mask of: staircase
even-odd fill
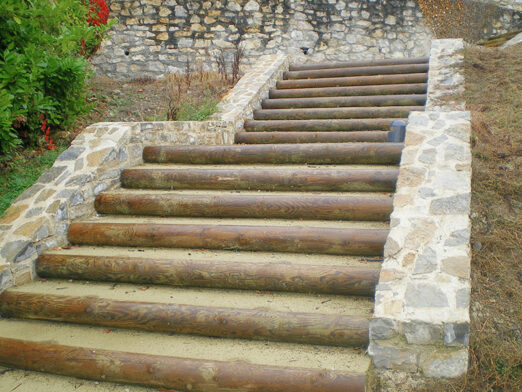
[[[38,281],[5,291],[0,299],[0,344],[0,363],[7,366],[91,379],[187,391],[214,392],[364,392],[369,359],[365,354],[375,286],[386,237],[402,144],[387,142],[391,121],[407,118],[409,111],[422,110],[426,98],[427,58],[348,63],[334,63],[293,66],[237,136],[236,146],[156,146],[143,149],[144,165],[121,172],[122,188],[99,195],[95,201],[99,216],[71,223],[68,234],[72,246],[43,254],[37,262]]]

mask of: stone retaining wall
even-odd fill
[[[245,50],[245,63],[254,64],[260,55],[271,53],[286,53],[296,57],[295,61],[311,61],[423,56],[427,55],[431,36],[416,1],[406,0],[341,1],[337,0],[237,0],[203,1],[199,0],[110,0],[111,17],[118,19],[109,38],[104,41],[98,55],[92,60],[100,73],[116,79],[143,76],[161,77],[168,73],[184,72],[186,62],[201,63],[208,67],[215,67],[214,56],[222,49],[230,59],[235,44],[240,43]]]
[[[244,63],[253,65],[261,54],[285,53],[294,57],[294,62],[426,56],[429,50],[431,34],[416,0],[283,0],[226,0],[212,1],[190,0],[110,0],[111,17],[118,20],[108,39],[104,41],[93,61],[99,73],[118,79],[149,76],[160,77],[172,72],[184,72],[187,61],[194,65],[201,63],[207,68],[216,67],[214,58],[222,49],[230,64],[235,45],[240,43],[245,51]],[[522,19],[522,11],[511,8],[497,7],[482,34],[484,38],[520,27]],[[503,0],[510,3],[518,0]]]
[[[385,246],[384,259],[375,296],[374,317],[371,321],[369,353],[373,362],[373,372],[381,391],[415,391],[430,378],[453,378],[466,374],[468,363],[470,281],[470,267],[471,257],[470,244],[471,150],[470,145],[471,129],[469,112],[454,110],[463,106],[458,101],[458,94],[464,88],[461,65],[463,44],[461,40],[435,40],[431,46],[427,112],[412,112],[409,117],[390,225],[390,233]]]
[[[196,122],[145,122],[123,123],[99,123],[87,127],[57,159],[53,166],[42,174],[35,184],[29,188],[13,203],[0,220],[0,292],[12,285],[20,285],[35,278],[35,261],[41,253],[53,248],[67,245],[67,231],[71,221],[94,214],[94,198],[99,193],[119,185],[122,170],[142,163],[142,150],[145,145],[200,144],[232,144],[236,133],[244,121],[267,95],[268,91],[288,68],[288,58],[283,55],[271,55],[263,57],[244,76],[218,107],[219,111],[210,121]]]

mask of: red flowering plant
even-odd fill
[[[87,21],[89,25],[95,29],[95,39],[92,41],[81,40],[80,49],[80,54],[87,58],[93,55],[99,48],[107,30],[109,29],[112,24],[109,20],[109,9],[106,0],[88,0],[88,9],[86,21]],[[83,4],[87,5],[86,0],[83,0]]]
[[[106,25],[108,21],[109,11],[108,7],[105,0],[89,0],[90,5],[87,20],[89,24],[96,26],[102,25]]]
[[[44,138],[47,144],[47,149],[51,150],[53,149],[57,149],[57,147],[54,143],[53,139],[51,137],[50,132],[50,128],[47,124],[47,118],[42,114],[40,114],[40,119],[42,122],[41,128],[44,133]]]

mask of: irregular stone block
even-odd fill
[[[420,345],[434,344],[440,342],[442,337],[442,328],[440,325],[436,325],[424,322],[418,322],[412,321],[404,324],[403,328],[405,337],[408,343],[413,344],[422,344]]]
[[[372,339],[376,339],[380,340],[389,339],[396,335],[395,326],[394,322],[391,319],[375,318],[370,320],[369,328],[370,338]]]
[[[409,307],[418,308],[441,308],[449,306],[448,300],[445,294],[437,285],[430,283],[409,283],[407,286],[405,296],[405,305]]]
[[[469,346],[469,323],[445,323],[443,328],[444,334],[443,336],[444,340],[444,344],[448,346]]]
[[[469,213],[470,203],[470,194],[468,193],[458,195],[449,197],[436,199],[431,202],[430,213],[437,215],[464,214]]]
[[[427,377],[444,378],[453,378],[461,376],[466,373],[468,364],[468,353],[467,349],[461,349],[463,350],[444,352],[446,351],[437,351],[425,355],[421,355],[420,365],[424,375]]]

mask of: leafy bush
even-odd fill
[[[43,136],[42,125],[44,119],[53,129],[69,127],[78,115],[86,112],[89,108],[86,98],[86,84],[90,73],[87,59],[99,45],[111,24],[107,24],[108,11],[104,0],[2,0],[2,11],[0,15],[0,84],[0,153],[8,153],[21,144],[31,145],[40,144]]]

